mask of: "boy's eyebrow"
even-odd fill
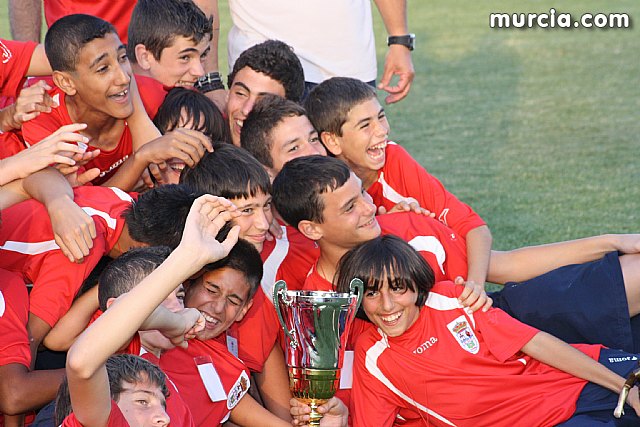
[[[240,82],[233,81],[232,86],[236,86],[236,85],[241,87],[248,92],[251,92],[249,88],[244,83]]]
[[[109,55],[105,52],[96,58],[89,66],[89,68],[93,68],[101,61],[106,57]]]
[[[199,53],[197,49],[194,47],[189,47],[182,49],[178,54],[189,53],[196,52],[194,53]]]

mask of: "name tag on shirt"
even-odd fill
[[[212,402],[225,401],[228,399],[218,373],[217,372],[210,356],[199,356],[194,358],[198,369],[198,371],[209,397]]]
[[[345,351],[343,360],[343,364],[340,375],[340,389],[352,389],[353,374],[354,351]]]
[[[238,341],[237,337],[233,336],[228,333],[231,331],[227,331],[226,340],[227,348],[231,354],[232,353],[237,359],[238,357]]]

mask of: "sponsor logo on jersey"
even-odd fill
[[[465,350],[473,354],[477,354],[479,350],[479,342],[468,322],[465,316],[463,315],[446,325],[447,327],[461,347]]]
[[[438,339],[438,338],[432,336],[423,343],[417,348],[412,352],[415,354],[421,354],[433,346],[433,345],[437,343]]]
[[[623,357],[609,357],[608,359],[609,363],[614,363],[630,361],[637,361],[638,359],[638,357],[634,356],[627,356]]]
[[[11,59],[12,57],[12,53],[5,44],[0,41],[0,50],[2,53],[2,63],[4,64],[8,63]]]

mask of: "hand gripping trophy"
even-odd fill
[[[344,354],[351,325],[362,300],[364,288],[363,281],[354,278],[350,284],[350,293],[316,291],[288,291],[284,281],[279,281],[274,285],[273,302],[286,337],[287,353],[286,358],[289,372],[290,386],[293,396],[311,407],[310,426],[318,426],[322,416],[316,409],[331,398],[338,389]]]

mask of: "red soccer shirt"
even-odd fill
[[[12,206],[2,212],[3,222],[0,232],[0,267],[19,274],[26,283],[33,283],[33,288],[30,294],[30,312],[53,326],[69,308],[82,283],[102,257],[108,253],[116,243],[125,225],[121,215],[131,204],[132,199],[127,193],[115,188],[85,186],[74,189],[75,201],[86,213],[92,216],[95,222],[97,235],[89,255],[79,264],[70,262],[55,243],[52,229],[45,207],[36,201],[31,200]]]
[[[415,200],[422,207],[434,213],[439,221],[450,227],[459,235],[465,238],[468,231],[485,224],[481,217],[474,212],[468,205],[462,202],[446,190],[440,181],[431,175],[417,162],[410,155],[405,149],[393,142],[389,142],[386,148],[386,158],[385,165],[378,172],[378,180],[366,190],[372,197],[375,205],[390,209],[399,202]]]
[[[448,282],[435,284],[418,319],[405,333],[398,337],[388,337],[379,330],[371,329],[361,336],[356,347],[351,409],[355,425],[467,426],[520,425],[526,419],[528,425],[555,425],[573,416],[578,396],[587,382],[542,363],[522,353],[520,349],[538,333],[536,329],[523,324],[497,309],[469,314],[457,300],[463,288]],[[601,346],[577,345],[579,349],[597,361]]]
[[[284,279],[289,289],[300,289],[312,263],[317,259],[319,251],[314,242],[308,239],[295,229],[289,226],[282,226],[283,234],[281,238],[271,241],[265,241],[261,254],[264,270],[261,286],[254,297],[252,306],[240,323],[234,323],[227,333],[227,340],[231,352],[234,346],[233,342],[237,339],[237,355],[252,372],[261,372],[265,361],[273,348],[281,329],[272,301],[273,287],[276,281]]]
[[[56,21],[62,17],[73,14],[86,14],[98,17],[113,24],[121,41],[126,44],[127,40],[128,27],[133,10],[136,4],[136,0],[44,0],[44,12],[48,28]]]
[[[248,372],[242,362],[232,355],[223,344],[216,340],[199,341],[198,339],[189,341],[188,349],[176,348],[165,352],[160,359],[160,367],[174,382],[182,397],[191,410],[196,426],[217,426],[228,419],[231,411],[248,390],[250,384]]]
[[[169,390],[169,395],[166,400],[166,411],[170,418],[170,427],[196,427],[190,410],[182,398],[174,382],[167,375],[167,380],[166,385]],[[141,357],[157,366],[160,366],[160,360],[154,355],[141,348],[140,357]]]
[[[111,410],[108,422],[106,427],[129,427],[130,425],[126,420],[120,409],[117,405],[115,401],[112,400],[111,405]],[[60,427],[84,427],[76,418],[74,413],[72,413],[64,419]]]
[[[57,130],[59,127],[73,123],[69,115],[66,103],[66,95],[57,87],[50,92],[51,96],[59,102],[59,106],[55,108],[49,113],[42,113],[34,119],[24,123],[22,128],[24,139],[27,144],[32,145],[37,143]],[[120,138],[118,145],[110,151],[102,150],[97,158],[89,162],[85,166],[86,169],[99,168],[101,172],[98,178],[92,181],[94,184],[99,185],[105,182],[115,173],[117,169],[128,157],[132,152],[132,136],[127,125]],[[98,148],[89,144],[88,151],[92,151]]]
[[[13,98],[17,97],[25,82],[32,55],[37,45],[35,42],[24,42],[0,39],[0,95],[4,97]]]
[[[136,74],[135,77],[140,96],[146,111],[150,118],[153,119],[157,113],[171,87],[164,86],[161,82],[151,77],[139,75]]]
[[[21,364],[29,368],[31,363],[31,356],[27,328],[29,305],[29,300],[27,290],[25,284],[19,275],[0,269],[0,366],[16,363]]]

